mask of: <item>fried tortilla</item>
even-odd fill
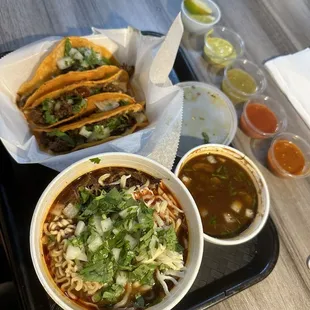
[[[109,79],[101,81],[91,81],[74,84],[48,94],[42,97],[35,102],[31,108],[23,110],[29,124],[33,127],[46,128],[50,128],[58,126],[63,123],[68,122],[86,115],[99,112],[105,112],[124,106],[136,103],[135,99],[125,94],[127,92],[128,74],[122,70],[116,75]]]
[[[97,45],[84,38],[78,37],[68,37],[61,40],[60,42],[52,51],[41,63],[33,75],[32,79],[22,84],[17,93],[17,106],[22,107],[27,103],[27,107],[31,104],[26,102],[29,97],[42,85],[46,82],[60,75],[73,71],[77,72],[83,80],[84,76],[81,71],[84,71],[86,79],[90,76],[86,71],[93,70],[106,65],[113,65],[119,67],[119,63],[107,49],[102,46]],[[70,83],[78,81],[74,78],[72,78],[72,73],[69,77]],[[51,88],[54,90],[57,85],[59,85],[59,80],[54,84],[53,82]]]
[[[148,125],[148,121],[144,111],[144,104],[134,104],[128,106],[120,107],[112,111],[93,114],[87,118],[83,118],[82,120],[53,129],[34,129],[33,132],[41,149],[46,152],[53,154],[62,154],[72,152],[81,149],[100,144],[132,133],[135,131]]]
[[[92,70],[77,72],[71,72],[64,74],[58,76],[53,79],[46,82],[31,94],[32,93],[27,93],[22,96],[17,98],[17,102],[18,107],[22,109],[26,109],[32,107],[33,103],[40,98],[47,94],[59,89],[61,89],[69,85],[81,82],[82,81],[92,81],[108,79],[118,73],[121,69],[115,66],[101,66],[96,69]]]

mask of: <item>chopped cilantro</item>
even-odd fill
[[[103,299],[111,303],[113,303],[117,302],[120,297],[124,292],[125,291],[123,286],[117,284],[113,284],[105,290],[102,296]]]
[[[84,108],[86,105],[86,101],[85,99],[81,99],[78,103],[73,104],[72,109],[74,114],[75,114],[81,111],[83,107]]]
[[[209,142],[209,137],[207,133],[205,132],[203,132],[201,133],[204,141],[204,144],[208,144]]]
[[[125,100],[120,100],[119,103],[120,106],[125,106],[129,104],[129,102]]]
[[[64,52],[64,56],[67,57],[69,56],[69,53],[72,48],[72,45],[69,38],[66,38],[65,41]]]
[[[89,159],[90,161],[96,164],[99,164],[101,160],[99,159],[101,158],[93,158]]]
[[[75,143],[73,139],[67,134],[57,129],[47,133],[48,136],[52,137],[54,136],[62,140],[67,142],[69,145],[70,146],[75,146]]]
[[[50,111],[45,111],[44,114],[44,119],[47,124],[53,124],[57,122],[58,122],[58,118],[56,117],[52,114],[51,113]]]
[[[211,225],[216,226],[217,222],[217,217],[216,216],[212,216],[209,222]]]

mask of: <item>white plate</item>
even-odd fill
[[[206,142],[203,137],[202,132],[206,133],[209,139],[208,143],[229,145],[232,141],[236,133],[238,121],[235,108],[227,96],[216,87],[202,82],[184,82],[178,84],[184,91],[183,122],[180,143],[177,155],[182,156],[189,150]]]

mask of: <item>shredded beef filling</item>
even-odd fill
[[[58,130],[49,133],[43,132],[40,137],[41,144],[45,147],[52,151],[56,153],[65,152],[69,151],[73,149],[77,146],[88,142],[87,138],[79,134],[81,128],[77,128],[79,129],[70,130],[64,133]],[[135,118],[130,115],[120,115],[122,116],[113,117],[109,119],[105,120],[92,124],[86,126],[90,132],[95,125],[102,125],[110,129],[110,136],[115,136],[123,134],[127,129],[132,127],[136,122]]]
[[[99,85],[95,87],[85,87],[83,86],[64,94],[58,98],[55,99],[53,105],[49,108],[48,117],[46,114],[46,108],[44,111],[44,102],[39,106],[30,112],[30,117],[35,124],[40,125],[52,124],[67,118],[79,112],[82,109],[74,103],[73,104],[68,102],[68,99],[81,100],[82,98],[86,98],[93,95],[105,92],[124,92],[118,85],[111,83],[109,84],[105,84]]]
[[[73,108],[72,104],[70,104],[64,101],[60,106],[58,110],[54,109],[53,113],[56,118],[60,120],[67,118],[73,115]]]
[[[31,110],[30,115],[29,115],[32,120],[35,124],[44,125],[45,125],[44,112],[40,109],[33,109],[35,110]]]

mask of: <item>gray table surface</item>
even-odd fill
[[[256,145],[239,130],[233,144],[252,158],[259,166],[267,180],[271,194],[271,213],[279,231],[281,247],[279,261],[272,274],[262,282],[213,307],[213,309],[224,310],[234,309],[242,310],[250,309],[255,310],[282,309],[303,310],[310,309],[310,271],[305,264],[310,251],[310,179],[294,181],[278,179],[269,172],[265,166],[266,148],[262,145]],[[44,37],[52,35],[89,35],[91,26],[111,28],[121,28],[129,25],[142,30],[150,30],[166,33],[172,21],[179,12],[181,0],[115,0],[111,1],[63,0],[0,0],[0,52],[12,50]],[[310,45],[310,0],[216,0],[223,12],[220,24],[233,28],[242,36],[246,43],[247,57],[259,64],[272,57],[298,51]],[[288,130],[301,135],[309,139],[309,130],[270,77],[268,76],[268,86],[266,93],[278,99],[287,111],[289,122]],[[208,76],[198,54],[190,48],[189,40],[184,36],[183,45],[190,60],[201,81],[208,81]]]

